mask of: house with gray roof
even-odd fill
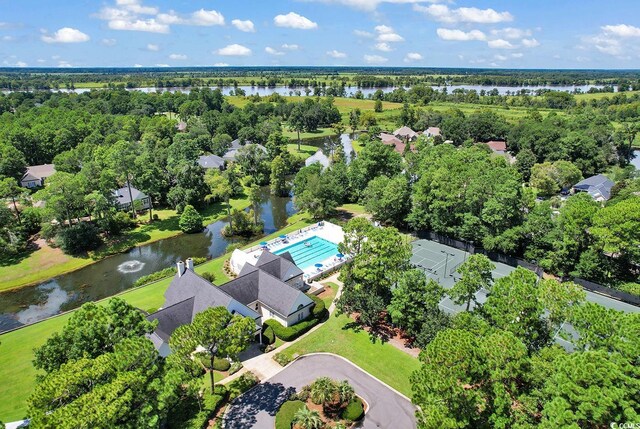
[[[264,152],[266,153],[267,151],[265,147],[259,144],[254,144],[247,140],[243,145],[238,138],[231,142],[231,145],[227,152],[221,157],[226,161],[231,162],[235,162],[238,151],[243,147],[251,145],[255,145]]]
[[[203,155],[198,158],[198,163],[202,168],[207,169],[216,169],[222,171],[225,167],[225,162],[223,158],[216,155],[209,154],[211,155]]]
[[[229,312],[251,318],[256,321],[256,333],[267,319],[274,319],[286,326],[290,326],[308,318],[311,314],[314,303],[302,290],[302,271],[293,263],[293,259],[288,253],[278,256],[265,251],[254,265],[247,263],[236,278],[219,287],[211,283],[194,272],[192,259],[177,264],[178,272],[164,294],[165,302],[162,309],[147,316],[147,320],[158,320],[158,327],[149,337],[161,354],[165,356],[170,352],[168,344],[170,336],[178,327],[192,322],[197,314],[211,307],[225,307]]]
[[[585,179],[577,183],[573,188],[574,192],[587,192],[594,200],[599,202],[606,201],[611,197],[611,190],[615,183],[603,174],[599,174]]]
[[[45,179],[51,176],[56,172],[54,164],[45,164],[41,165],[28,166],[27,170],[21,179],[21,186],[28,188],[32,188],[44,186]]]
[[[134,201],[136,205],[136,210],[145,210],[149,209],[151,204],[150,197],[145,194],[132,186],[131,187],[131,195],[129,192],[129,186],[125,186],[114,191],[115,196],[116,204],[119,210],[131,210],[131,202]]]

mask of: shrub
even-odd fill
[[[251,372],[246,372],[234,380],[228,385],[229,395],[230,400],[234,399],[243,393],[247,391],[257,384],[259,380],[257,376]]]
[[[194,265],[199,265],[203,263],[207,262],[208,258],[206,257],[194,257],[190,258],[193,260]]]
[[[311,317],[298,323],[294,325],[289,327],[285,327],[280,323],[274,319],[270,319],[265,322],[265,324],[272,328],[276,337],[284,341],[291,341],[297,338],[306,332],[318,323],[319,319]]]
[[[41,229],[40,234],[43,238],[47,240],[51,240],[56,237],[56,236],[60,229],[60,225],[58,224],[53,224],[48,222],[43,224]]]
[[[179,221],[179,226],[182,231],[186,233],[194,233],[202,231],[203,227],[203,221],[200,215],[193,206],[187,205],[181,215]]]
[[[155,221],[159,220],[159,217],[157,213],[154,213],[152,216],[153,220]]]
[[[273,358],[277,363],[283,367],[289,364],[293,359],[286,354],[281,352],[274,355]]]
[[[263,326],[262,339],[262,343],[266,345],[274,344],[275,340],[275,334],[273,328],[265,323]]]
[[[174,275],[177,271],[175,267],[169,267],[164,269],[139,278],[132,286],[137,287]]]
[[[618,286],[618,289],[622,291],[633,295],[640,296],[640,284],[636,283],[625,283]]]
[[[275,419],[275,429],[291,429],[294,421],[294,417],[297,411],[306,407],[306,406],[302,401],[298,400],[284,402],[276,414]]]
[[[243,366],[241,362],[237,361],[232,363],[229,369],[229,375],[231,375],[239,371]]]
[[[355,421],[359,420],[363,417],[364,413],[364,408],[361,398],[356,397],[349,403],[341,413],[341,417],[346,420]]]
[[[99,231],[97,227],[91,223],[87,222],[81,222],[77,224],[60,230],[57,235],[57,243],[64,252],[70,254],[79,254],[87,251],[94,250],[102,244],[102,241],[99,235]]]
[[[312,314],[314,318],[318,319],[322,319],[325,315],[326,311],[326,306],[324,301],[318,297],[314,295],[308,295],[308,297],[313,300],[315,305],[314,306],[312,310]]]
[[[158,308],[156,307],[152,307],[148,309],[147,308],[147,313],[150,314],[152,314],[158,311]]]
[[[210,282],[213,283],[215,279],[215,274],[211,272],[205,272],[201,274],[201,277]]]
[[[133,228],[136,224],[134,220],[131,218],[129,212],[125,212],[119,211],[112,216],[106,217],[98,221],[101,229],[107,233],[107,234],[112,236],[120,234],[122,231]]]
[[[35,234],[41,230],[42,217],[42,213],[40,209],[33,207],[26,207],[21,213],[22,226],[29,235]]]
[[[229,369],[231,365],[229,361],[229,360],[221,358],[215,358],[214,361],[213,368],[214,370],[223,372],[229,370]]]

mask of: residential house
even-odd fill
[[[231,162],[235,162],[238,150],[244,146],[252,145],[252,143],[248,141],[244,143],[246,144],[241,144],[239,139],[233,140],[229,149],[222,157],[225,161]],[[257,143],[256,146],[266,153],[267,151],[265,147]]]
[[[26,172],[21,179],[21,186],[28,188],[32,188],[44,186],[45,180],[56,172],[54,164],[44,164],[42,165],[28,166]]]
[[[216,155],[203,155],[198,158],[198,163],[202,168],[207,169],[216,169],[222,171],[225,167],[225,162],[223,158]]]
[[[406,126],[403,126],[393,132],[393,135],[400,139],[404,140],[405,141],[411,141],[415,140],[418,136],[418,134],[410,128]]]
[[[611,190],[615,183],[603,174],[599,174],[585,179],[577,183],[573,188],[574,192],[587,192],[594,200],[599,202],[606,201],[611,197]]]
[[[165,293],[165,302],[163,308],[147,317],[148,320],[158,320],[158,325],[155,332],[149,336],[162,356],[166,356],[170,352],[168,342],[171,335],[178,327],[192,322],[197,314],[211,307],[223,306],[230,312],[255,319],[257,333],[265,320],[274,319],[286,326],[290,326],[310,317],[314,302],[300,290],[305,286],[302,280],[302,272],[294,263],[290,254],[274,255],[265,250],[254,265],[246,263],[236,278],[219,287],[200,277],[193,269],[193,260],[187,259],[186,263],[178,262],[178,271]]]
[[[135,203],[135,208],[138,210],[145,210],[150,208],[151,204],[150,197],[145,194],[132,186],[131,187],[131,195],[130,195],[128,186],[126,186],[121,188],[114,191],[117,206],[119,210],[131,210],[131,201],[133,200]]]
[[[440,128],[436,127],[428,127],[427,130],[424,131],[423,134],[424,135],[428,137],[432,137],[441,136],[441,132]]]
[[[405,151],[406,147],[406,143],[400,139],[393,135],[386,133],[381,133],[379,137],[384,144],[388,145],[393,147],[395,151],[403,155]],[[411,143],[410,148],[411,151],[415,151],[415,146]]]
[[[507,146],[506,147],[506,143],[507,142],[499,140],[501,141],[490,141],[486,143],[485,143],[495,154],[504,155],[506,154]]]

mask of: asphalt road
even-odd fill
[[[225,416],[225,429],[273,429],[277,410],[290,394],[322,376],[327,376],[337,380],[348,380],[355,390],[369,405],[369,409],[359,427],[367,429],[381,428],[406,429],[416,428],[416,423],[414,415],[415,409],[412,403],[354,365],[338,357],[330,355],[310,355],[302,357],[273,377],[236,399],[229,408]]]

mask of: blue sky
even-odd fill
[[[640,68],[640,2],[636,0],[509,0],[474,1],[468,0],[194,0],[106,0],[102,1],[0,0],[0,66],[33,67],[252,65],[372,65],[395,66],[537,68]]]

